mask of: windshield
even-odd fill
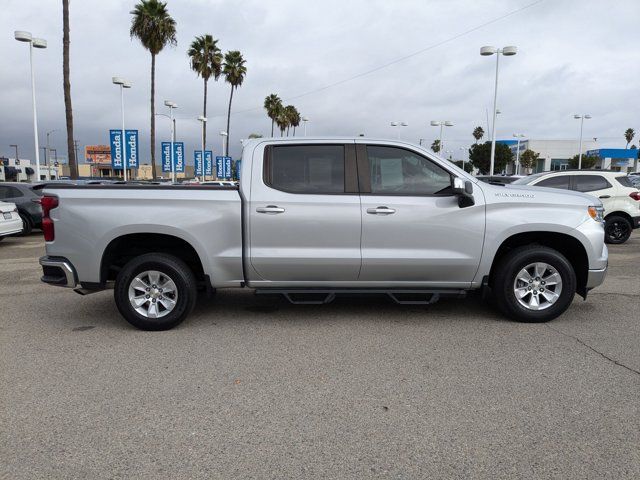
[[[536,179],[550,172],[542,172],[544,173],[539,173],[530,175],[522,178],[520,178],[510,183],[513,185],[525,185],[529,184]]]

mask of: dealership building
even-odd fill
[[[537,164],[532,168],[532,173],[547,171],[566,170],[569,164],[569,159],[578,154],[579,148],[579,144],[578,140],[546,140],[526,139],[520,141],[520,156],[525,150],[529,149],[539,154]],[[513,155],[513,161],[506,168],[506,173],[511,174],[515,173],[515,163],[518,144],[516,140],[508,139],[510,140],[496,140],[496,143],[501,143],[510,147]],[[588,150],[595,150],[597,147],[597,142],[593,140],[583,140],[582,144],[584,156]]]

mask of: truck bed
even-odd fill
[[[76,268],[77,280],[83,284],[103,284],[109,274],[101,269],[102,260],[112,242],[162,242],[167,236],[182,240],[192,246],[201,261],[204,274],[208,276],[215,287],[238,286],[242,284],[242,246],[241,201],[237,186],[195,185],[190,186],[143,184],[60,185],[50,184],[44,188],[46,194],[56,195],[59,199],[59,207],[50,212],[55,226],[55,240],[47,243],[47,255],[67,258]]]

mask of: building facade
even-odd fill
[[[536,165],[533,168],[531,172],[518,172],[522,174],[549,171],[565,170],[569,168],[569,160],[579,153],[579,140],[562,140],[526,139],[520,141],[520,156],[525,150],[530,149],[540,155]],[[509,139],[510,140],[498,140],[495,142],[505,144],[511,148],[513,156],[513,160],[507,167],[507,174],[514,174],[516,170],[515,165],[517,154],[518,141]],[[583,140],[582,145],[583,155],[586,155],[588,150],[593,150],[597,148],[597,142],[594,140]]]

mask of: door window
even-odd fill
[[[287,146],[273,146],[267,157],[265,168],[265,183],[278,190],[293,193],[316,194],[332,194],[345,192],[345,158],[344,145],[289,145]]]
[[[441,195],[451,194],[451,175],[444,169],[428,159],[412,152],[401,148],[381,146],[367,146],[367,154],[369,163],[372,194],[407,195]]]
[[[611,187],[611,184],[603,177],[599,175],[577,175],[574,177],[575,185],[575,189],[580,192],[589,192],[606,189]]]
[[[559,176],[554,176],[541,181],[534,185],[538,186],[552,188],[565,189],[569,189],[569,179],[570,179],[569,175],[557,175]]]

